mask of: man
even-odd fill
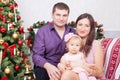
[[[75,30],[73,28],[66,25],[67,23],[68,18],[69,14],[69,8],[65,3],[59,2],[60,3],[56,3],[53,8],[52,12],[52,16],[53,22],[50,24],[43,27],[39,29],[35,37],[33,48],[33,57],[32,55],[34,66],[35,64],[34,68],[35,76],[36,76],[36,80],[60,80],[60,76],[61,76],[60,70],[56,67],[59,62],[61,57],[65,52],[65,48],[64,35],[70,32],[76,33],[75,32]]]

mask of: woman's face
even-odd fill
[[[84,18],[78,21],[76,26],[76,30],[78,34],[81,38],[87,38],[90,31],[91,25],[90,27],[90,22],[88,18]]]

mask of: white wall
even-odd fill
[[[42,20],[48,21],[52,21],[51,17],[51,13],[53,5],[57,2],[61,2],[60,1],[67,3],[69,5],[71,12],[70,10],[69,22],[73,20],[75,21],[78,16],[83,13],[87,12],[93,15],[94,19],[99,23],[103,24],[105,32],[106,31],[120,31],[120,3],[119,5],[120,1],[120,0],[16,0],[18,4],[18,9],[20,13],[22,20],[24,21],[23,26],[25,26],[25,30],[34,23],[38,21],[44,21]]]

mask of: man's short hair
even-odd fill
[[[63,10],[68,10],[68,14],[70,11],[70,10],[67,4],[66,4],[62,2],[58,2],[60,3],[56,3],[53,7],[52,13],[54,13],[56,8]]]

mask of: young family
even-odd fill
[[[95,32],[94,20],[91,14],[87,13],[82,14],[77,18],[76,23],[76,29],[74,29],[71,27],[67,25],[67,22],[70,11],[68,5],[62,2],[58,2],[60,3],[57,3],[53,6],[52,15],[53,22],[50,24],[43,27],[39,29],[35,37],[33,48],[33,53],[32,57],[34,65],[35,80],[96,80],[103,76],[103,69],[104,51],[102,46],[100,42],[94,39],[96,35]]]

